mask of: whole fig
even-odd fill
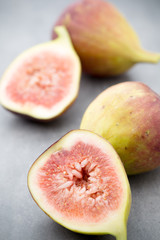
[[[89,106],[84,114],[81,124],[81,129],[86,129],[94,132],[100,135],[109,141],[113,146],[119,155],[125,167],[127,174],[136,174],[149,171],[160,166],[160,96],[158,95],[147,86],[145,84],[138,82],[124,82],[110,87],[101,93]]]
[[[121,15],[117,9],[109,3],[101,0],[81,0],[68,8],[61,16],[55,25],[65,25],[70,34],[73,44],[81,60],[82,64],[83,70],[92,75],[103,76],[112,76],[122,74],[130,68],[135,64],[139,62],[146,62],[157,63],[160,59],[160,54],[151,53],[147,52],[142,49],[138,38],[136,34],[132,28],[128,23],[125,18]],[[53,30],[53,38],[56,36]]]

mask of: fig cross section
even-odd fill
[[[55,40],[37,45],[27,50],[18,56],[10,65],[3,75],[0,84],[0,101],[3,107],[15,113],[42,121],[51,120],[59,116],[68,109],[78,96],[81,71],[81,66],[79,58],[74,49],[67,30],[62,26],[54,28],[58,36]]]
[[[78,232],[90,234],[112,234],[118,238],[119,240],[122,235],[126,239],[126,224],[129,212],[131,199],[130,189],[127,177],[122,164],[117,154],[111,145],[103,138],[91,132],[83,130],[74,130],[67,134],[49,148],[35,161],[30,170],[28,176],[28,185],[33,198],[43,211],[47,213],[50,217],[68,229]]]

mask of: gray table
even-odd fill
[[[103,90],[109,86],[124,81],[140,81],[145,83],[160,94],[160,65],[154,65],[140,64],[131,69],[128,73],[120,77],[105,79],[93,79],[87,76],[82,77],[80,92],[78,99],[70,109],[62,116],[58,119],[50,123],[46,124],[37,123],[25,120],[13,115],[0,107],[0,148],[1,152],[0,157],[0,240],[59,240],[80,239],[105,240],[114,238],[107,236],[87,236],[74,233],[60,226],[54,222],[38,208],[32,199],[27,188],[27,174],[30,167],[34,160],[49,146],[70,130],[78,128],[83,114],[89,103]],[[12,60],[20,53],[24,50],[38,43],[48,41],[50,38],[53,24],[63,9],[74,0],[44,1],[34,0],[0,0],[0,75]],[[128,240],[158,240],[160,236],[160,168],[150,173],[137,176],[129,177],[133,198],[131,212],[128,223]],[[143,0],[139,1],[117,0],[111,0],[124,14],[138,33],[144,47],[149,50],[156,51],[160,51],[160,32],[159,28],[160,20],[160,0]]]

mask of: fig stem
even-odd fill
[[[152,63],[158,63],[160,60],[160,54],[158,53],[156,53],[148,52],[144,50],[141,50],[136,53],[135,61],[133,62],[137,62]]]
[[[70,36],[65,26],[57,26],[57,28],[56,26],[54,30],[55,32],[58,36],[57,40],[58,38],[58,42],[59,40],[65,44],[69,44],[70,47],[72,44]]]

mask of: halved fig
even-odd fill
[[[84,130],[73,130],[67,134],[45,151],[33,164],[28,174],[28,183],[29,189],[33,198],[42,210],[57,222],[70,230],[86,234],[110,234],[115,236],[119,240],[126,240],[127,236],[126,225],[130,209],[131,199],[131,195],[130,188],[127,177],[120,159],[119,157],[109,142],[92,132]]]
[[[11,64],[2,77],[0,85],[0,103],[8,110],[40,120],[50,120],[62,114],[75,100],[78,94],[81,71],[81,68],[79,59],[73,48],[70,38],[67,31],[63,25],[55,28],[58,38],[49,42],[37,45],[27,50],[15,59]]]

